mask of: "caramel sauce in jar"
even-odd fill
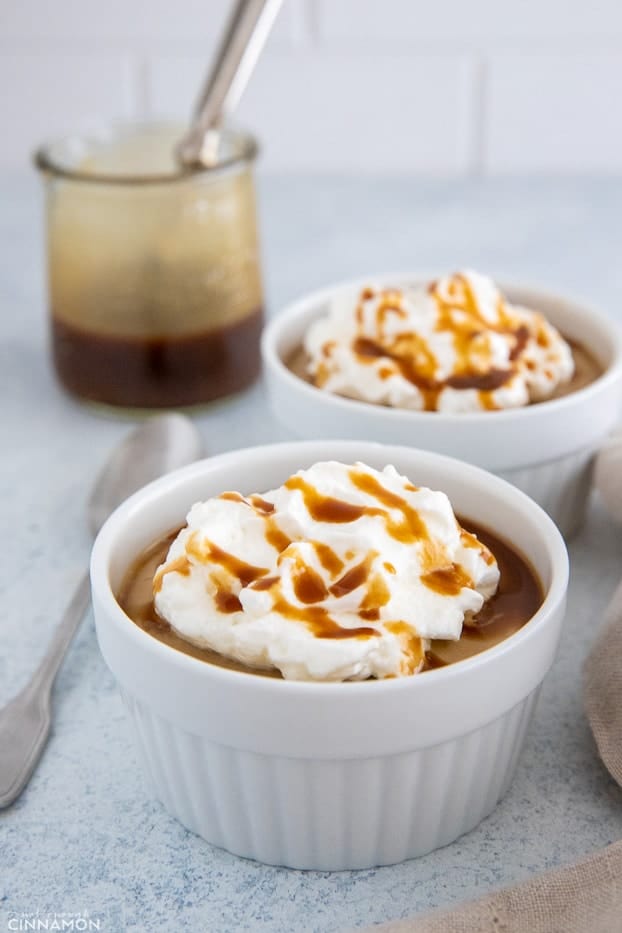
[[[263,320],[262,308],[256,308],[240,322],[208,332],[185,337],[164,336],[156,337],[117,337],[96,334],[65,323],[61,313],[52,309],[51,328],[53,361],[60,381],[69,392],[84,399],[113,406],[153,409],[197,405],[240,391],[256,379],[261,368],[258,349]]]

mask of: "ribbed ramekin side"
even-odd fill
[[[578,530],[584,520],[592,478],[593,465],[596,449],[589,447],[557,459],[518,470],[497,473],[503,478],[527,494],[545,510],[555,522],[564,536],[568,538]]]
[[[185,826],[210,842],[238,855],[293,868],[325,870],[356,869],[394,863],[423,854],[448,843],[476,826],[494,807],[511,782],[538,689],[502,716],[466,735],[432,747],[394,756],[339,760],[275,757],[234,749],[182,731],[125,692],[124,698],[132,720],[142,762],[160,800]]]

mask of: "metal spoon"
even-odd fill
[[[52,639],[46,654],[26,687],[0,711],[0,808],[7,807],[19,796],[31,777],[48,737],[51,723],[51,693],[54,680],[80,622],[88,608],[90,597],[89,577],[87,572],[80,582]],[[158,476],[192,462],[201,456],[202,446],[198,431],[189,419],[179,414],[164,414],[150,419],[129,434],[115,450],[97,479],[88,504],[88,524],[94,537],[113,510],[133,492]]]
[[[221,124],[224,116],[234,109],[248,81],[281,5],[282,0],[238,0],[233,8],[212,66],[197,102],[190,128],[176,148],[177,159],[183,164],[191,167],[202,166],[207,167],[217,164]]]

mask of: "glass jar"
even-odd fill
[[[228,131],[222,136],[222,159],[216,168],[180,171],[173,159],[174,146],[184,132],[182,126],[162,123],[119,125],[97,136],[70,137],[39,149],[34,158],[45,180],[50,314],[53,357],[59,380],[71,393],[93,402],[136,408],[196,406],[249,386],[259,372],[259,343],[263,314],[253,169],[257,148],[254,139],[244,133]]]

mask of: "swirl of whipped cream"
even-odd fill
[[[337,295],[327,315],[312,323],[304,338],[309,374],[315,384],[327,392],[382,405],[407,409],[462,412],[519,407],[549,398],[557,388],[570,380],[575,370],[571,347],[541,313],[509,304],[491,280],[470,270],[439,280],[426,287],[382,288],[370,286],[358,292]]]
[[[499,571],[493,554],[474,536],[460,527],[445,493],[415,487],[389,465],[381,473],[361,463],[347,465],[333,461],[319,463],[292,476],[278,489],[259,495],[244,496],[233,491],[194,505],[154,579],[155,609],[184,639],[254,668],[277,669],[287,679],[334,681],[414,674],[421,669],[430,639],[459,639],[465,617],[477,612],[498,587]]]

